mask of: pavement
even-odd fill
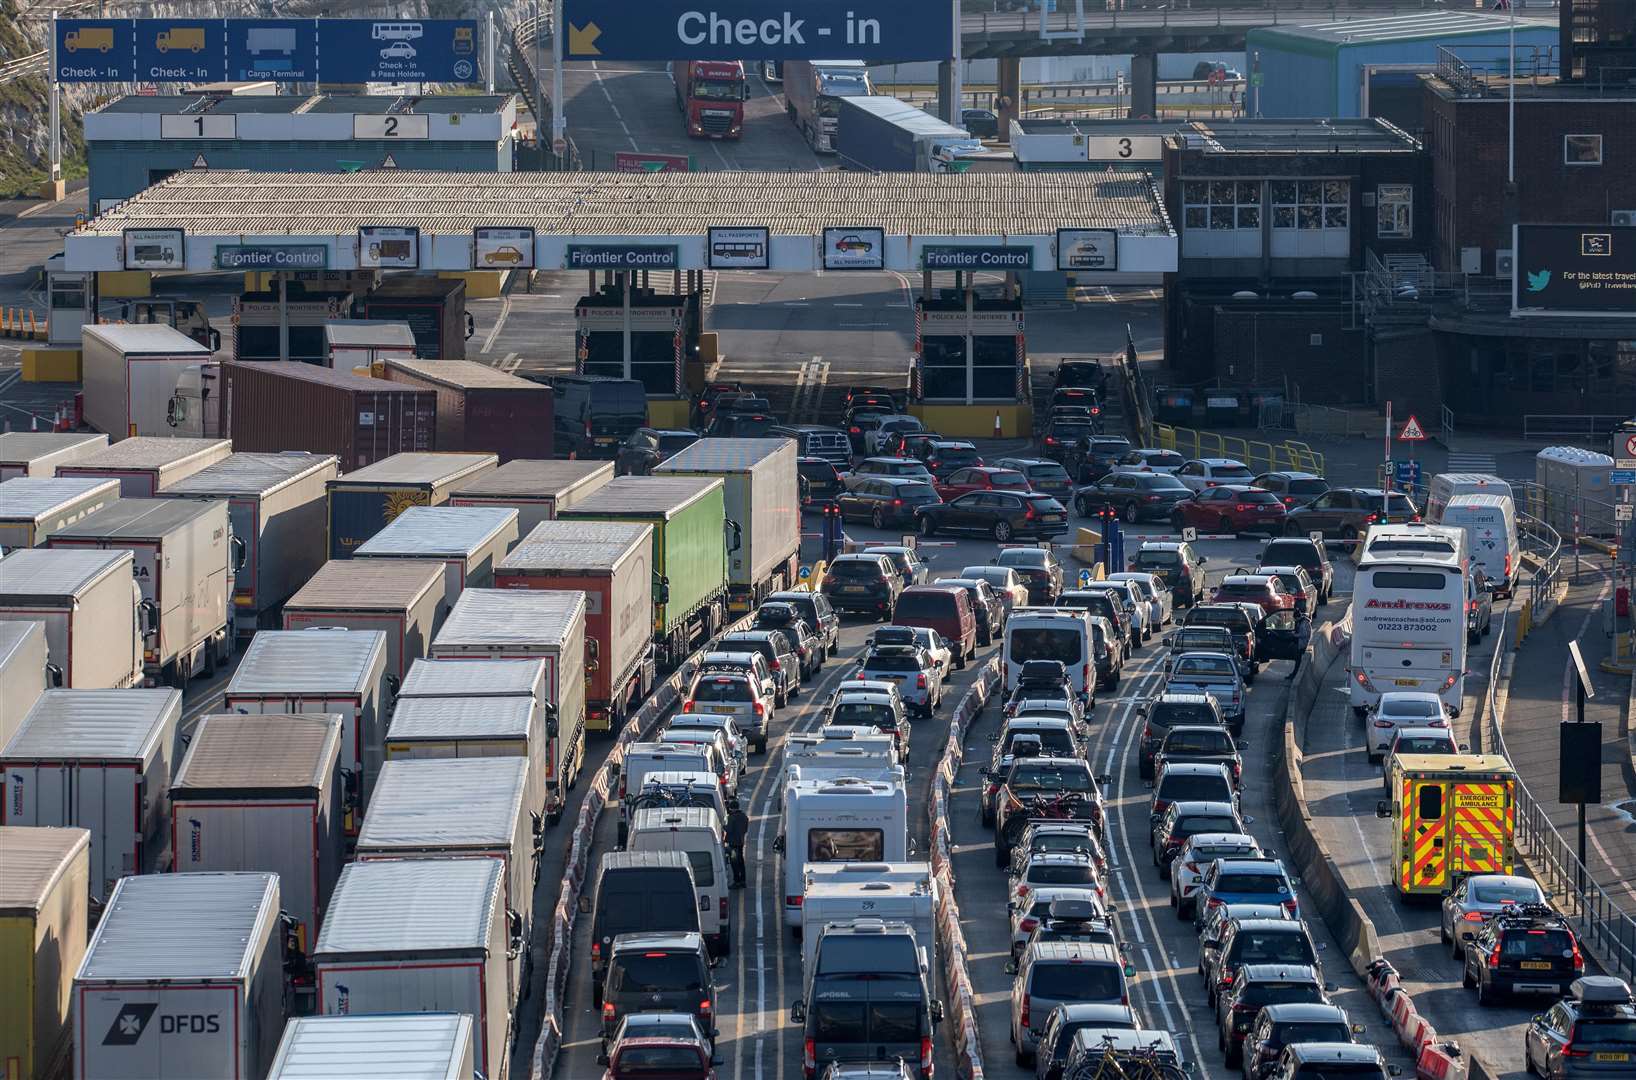
[[[1503,713],[1502,733],[1507,752],[1521,779],[1557,830],[1572,843],[1577,831],[1577,807],[1558,803],[1559,723],[1574,720],[1575,678],[1566,645],[1577,639],[1596,693],[1586,704],[1585,719],[1602,724],[1601,803],[1587,806],[1587,869],[1626,911],[1636,911],[1636,820],[1626,713],[1632,684],[1631,677],[1604,672],[1598,664],[1610,654],[1610,640],[1602,627],[1603,609],[1615,586],[1606,557],[1586,552],[1582,557],[1582,574],[1544,625],[1533,628],[1517,652]],[[1573,563],[1570,555],[1563,560],[1565,573]]]

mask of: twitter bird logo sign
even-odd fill
[[[1548,270],[1530,271],[1526,273],[1527,286],[1529,293],[1539,293],[1547,290],[1552,278],[1552,271]]]

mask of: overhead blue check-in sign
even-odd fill
[[[226,23],[222,20],[176,19],[142,19],[135,22],[136,79],[144,81],[161,82],[194,82],[220,80],[224,69]]]
[[[771,4],[761,0],[562,0],[568,34],[564,45],[568,59],[667,60],[806,60],[834,58],[879,63],[944,59],[952,53],[953,8],[949,0],[900,0],[892,5],[866,6],[844,0],[794,0]]]
[[[404,19],[318,19],[318,56],[322,78],[328,82],[475,82],[480,76],[476,20]]]
[[[109,81],[131,81],[135,79],[135,22],[129,19],[62,20],[56,21],[57,35],[56,82]]]

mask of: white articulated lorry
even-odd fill
[[[83,550],[42,548],[17,551],[0,560],[0,622],[39,621],[45,624],[49,662],[61,686],[75,689],[124,688],[140,685],[143,677],[142,592],[133,577],[134,555],[128,550]]]

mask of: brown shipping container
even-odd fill
[[[295,362],[223,363],[223,428],[234,433],[234,449],[257,451],[300,450],[337,455],[343,474],[401,452],[436,450],[436,396],[433,392]]]
[[[492,452],[504,463],[511,460],[549,458],[553,447],[553,395],[550,388],[477,362],[390,358],[383,363],[386,380],[435,391],[437,398],[437,450],[447,452]]]

